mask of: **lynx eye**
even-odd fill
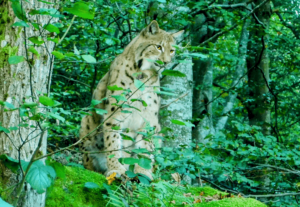
[[[171,55],[172,54],[176,51],[172,49],[173,50],[170,50]]]
[[[162,47],[159,45],[156,46],[158,50],[162,50]]]

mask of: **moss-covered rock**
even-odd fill
[[[59,178],[56,180],[54,186],[50,189],[48,191],[46,203],[46,207],[66,206],[75,207],[94,207],[105,206],[109,202],[109,206],[114,206],[114,204],[122,205],[123,201],[128,202],[129,200],[139,207],[158,206],[168,205],[173,206],[179,205],[208,207],[266,207],[266,205],[254,199],[234,196],[227,198],[228,194],[212,188],[208,186],[200,187],[189,186],[185,187],[180,185],[172,184],[162,181],[156,183],[152,183],[150,187],[140,185],[134,188],[134,192],[125,191],[116,186],[112,186],[112,189],[118,189],[118,192],[115,192],[110,196],[105,200],[102,195],[100,189],[87,189],[84,187],[85,183],[90,182],[97,183],[101,188],[106,181],[106,179],[103,175],[80,168],[74,167],[66,167],[66,179]]]
[[[83,207],[81,206],[90,207],[99,207],[104,206],[105,202],[101,194],[100,189],[88,189],[84,187],[85,183],[90,182],[97,183],[101,189],[106,179],[103,175],[80,168],[76,167],[65,167],[66,175],[65,179],[60,178],[56,179],[54,185],[47,192],[46,207],[60,207],[64,206],[73,207]]]

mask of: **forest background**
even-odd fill
[[[18,205],[25,206],[37,200],[42,201],[46,198],[43,193],[55,177],[54,164],[50,167],[39,161],[53,154],[59,155],[67,150],[71,153],[78,153],[78,135],[81,119],[90,110],[95,110],[99,113],[106,113],[93,108],[99,102],[91,101],[91,96],[98,82],[109,69],[110,63],[141,30],[153,20],[157,20],[162,29],[172,32],[184,29],[185,33],[177,45],[176,59],[163,75],[161,91],[163,102],[160,118],[165,136],[154,138],[163,139],[164,146],[156,157],[157,177],[170,181],[172,173],[178,173],[188,182],[198,183],[203,180],[216,188],[245,196],[259,199],[271,206],[298,206],[300,164],[299,121],[300,95],[299,67],[300,59],[299,40],[300,36],[299,1],[262,0],[234,1],[225,0],[195,1],[158,0],[154,1],[139,0],[133,1],[122,0],[70,1],[10,1],[2,0],[0,6],[1,21],[0,36],[0,75],[0,134],[1,184],[12,184],[9,188],[12,192],[16,206],[25,186],[36,189],[39,195],[27,191],[28,199]],[[42,181],[35,176],[37,172],[42,173]],[[128,164],[133,164],[144,158],[140,158]],[[48,144],[48,155],[45,149]],[[69,162],[80,162],[73,159]]]

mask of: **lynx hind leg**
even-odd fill
[[[135,164],[134,173],[140,173],[145,175],[151,179],[152,181],[153,179],[152,173],[153,171],[154,156],[153,155],[145,154],[141,154],[144,156],[150,159],[151,159],[151,169],[146,169],[142,167],[137,164]],[[136,144],[135,148],[144,148],[148,150],[149,152],[154,151],[155,147],[153,143],[148,141],[142,140],[143,139],[143,135],[139,134],[136,139],[137,144]]]
[[[104,146],[102,128],[100,128],[92,132],[96,127],[98,127],[102,120],[101,116],[93,112],[92,111],[92,116],[86,115],[88,116],[83,117],[82,122],[81,120],[80,138],[82,138],[88,135],[82,142],[80,146],[81,151],[88,152],[94,152],[98,151],[103,150]],[[84,153],[83,156],[83,163],[85,168],[91,170],[101,172],[105,172],[107,168],[105,154],[103,153]],[[87,134],[92,133],[89,135]]]

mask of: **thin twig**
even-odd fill
[[[200,44],[198,45],[201,46],[202,46],[213,40],[218,37],[230,31],[231,31],[239,25],[237,22],[236,24],[235,24],[227,29],[217,33],[213,36],[208,39]],[[256,10],[262,6],[267,2],[271,0],[266,0],[264,1],[253,9],[251,12],[241,19],[241,21],[243,21],[253,14]]]
[[[167,104],[160,107],[160,109],[166,108],[167,107],[173,103],[176,102],[181,99],[188,95],[189,92],[186,93],[182,95],[176,99]]]

